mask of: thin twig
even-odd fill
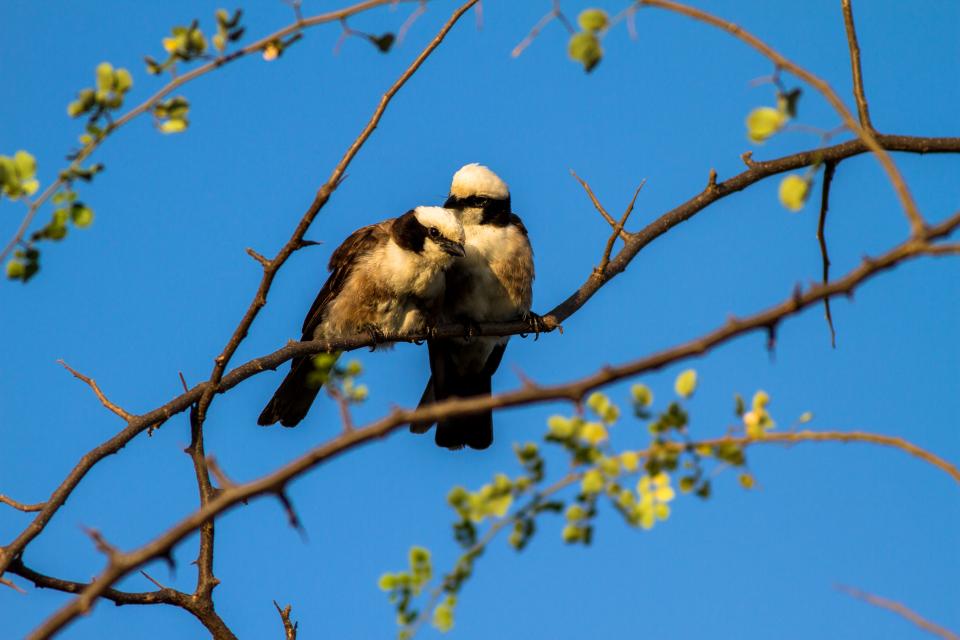
[[[427,8],[426,0],[421,0],[418,6],[402,24],[397,33],[397,37],[396,41],[398,45],[403,43],[409,30],[417,20],[421,16],[426,12]]]
[[[738,25],[696,8],[669,0],[636,0],[640,5],[657,7],[678,13],[724,30],[752,47],[770,60],[778,67],[788,71],[815,88],[825,97],[847,126],[876,156],[887,175],[896,193],[910,225],[912,236],[923,237],[927,223],[921,215],[904,179],[891,157],[879,142],[876,134],[869,128],[861,127],[850,111],[827,82],[786,58],[764,42]]]
[[[292,605],[288,605],[282,609],[275,599],[273,603],[282,620],[285,636],[285,640],[297,640],[298,622],[291,621]]]
[[[850,56],[854,95],[857,105],[860,124],[865,129],[873,130],[870,118],[868,105],[864,90],[860,51],[854,21],[851,0],[841,0],[842,9]]]
[[[617,223],[601,204],[596,196],[587,182],[579,177],[574,170],[570,169],[570,173],[580,184],[586,192],[592,203],[596,209],[607,222],[612,229],[616,229]],[[629,240],[629,235],[621,228],[618,234],[621,239],[625,241]]]
[[[46,506],[45,502],[36,503],[30,504],[22,503],[0,493],[0,503],[6,504],[22,512],[34,512],[42,510]]]
[[[75,377],[87,384],[93,391],[103,406],[129,423],[135,416],[129,413],[108,399],[93,379],[78,372],[61,359],[56,361]]]
[[[410,411],[398,409],[366,427],[347,431],[262,478],[221,491],[208,503],[147,544],[131,552],[113,554],[106,568],[81,595],[59,609],[28,637],[32,640],[49,638],[92,606],[103,592],[132,571],[153,559],[170,553],[172,548],[202,525],[239,503],[264,494],[284,496],[283,491],[289,481],[326,461],[410,423],[425,420],[437,421],[455,416],[472,415],[482,410],[542,403],[563,399],[578,402],[589,392],[618,380],[629,378],[687,358],[704,354],[713,347],[747,333],[768,328],[829,296],[849,293],[862,282],[907,260],[926,255],[927,243],[911,238],[883,254],[864,261],[845,276],[827,285],[816,285],[804,292],[796,292],[780,304],[743,319],[732,318],[719,328],[696,339],[622,365],[605,367],[593,375],[565,384],[522,389],[500,395],[449,399]],[[759,440],[747,438],[742,442],[797,442],[811,440],[865,441],[900,448],[944,470],[960,485],[960,468],[899,438],[874,434],[797,432],[784,434],[769,434]],[[960,212],[928,230],[930,238],[942,237],[960,227]]]
[[[596,270],[601,277],[603,275],[608,265],[613,247],[616,240],[622,233],[627,233],[624,228],[627,221],[633,210],[637,198],[639,194],[646,182],[644,178],[637,188],[623,215],[613,228],[612,232],[608,239],[599,265]]]
[[[829,204],[830,189],[836,168],[836,162],[827,162],[825,165],[821,197],[821,204],[816,237],[819,243],[822,260],[822,283],[825,287],[829,281],[829,271],[831,263],[828,254],[825,233],[825,225]],[[830,332],[832,348],[836,348],[836,334],[833,322],[829,298],[825,298],[824,302],[825,316]]]
[[[176,76],[167,84],[147,99],[118,118],[105,129],[103,136],[96,139],[79,152],[66,170],[60,172],[61,175],[68,174],[70,169],[80,168],[85,160],[110,136],[133,119],[151,109],[161,100],[181,86],[197,78],[247,55],[259,53],[270,43],[314,26],[336,21],[389,3],[396,0],[365,0],[354,5],[303,19],[299,14],[296,21],[234,52],[214,59],[207,63],[185,73]],[[1,263],[22,240],[39,208],[68,181],[62,177],[54,181],[30,204],[27,212],[14,235],[0,253]]]
[[[751,162],[749,169],[716,185],[715,189],[701,192],[658,218],[632,236],[612,260],[603,279],[597,278],[592,274],[564,300],[542,317],[541,333],[562,327],[561,323],[582,308],[600,288],[626,269],[632,261],[646,246],[672,229],[700,213],[712,204],[767,178],[822,162],[841,161],[865,153],[868,149],[862,140],[856,139],[832,146],[814,149],[763,162]],[[83,455],[65,478],[61,481],[34,520],[7,545],[0,546],[0,574],[40,534],[90,470],[105,458],[119,451],[140,433],[157,428],[172,416],[189,409],[212,386],[205,381],[154,409],[134,418],[127,427]],[[370,336],[346,336],[336,339],[293,343],[235,367],[216,388],[217,393],[225,392],[253,376],[276,368],[294,357],[341,350],[351,350],[371,346]],[[878,134],[878,139],[888,150],[921,154],[960,152],[960,138],[939,138]],[[478,336],[505,336],[529,333],[528,322],[483,323],[476,328]],[[384,340],[391,342],[417,340],[433,337],[463,337],[462,325],[438,327],[436,335],[387,335]],[[927,255],[942,255],[938,247],[948,245],[930,245],[924,250]]]
[[[552,9],[539,20],[533,27],[524,39],[519,43],[515,47],[511,52],[511,56],[515,58],[519,57],[527,47],[529,47],[543,29],[547,25],[555,19],[561,18],[562,14],[561,8],[558,0],[554,0]],[[564,17],[565,24],[568,24]]]
[[[901,438],[863,432],[843,432],[837,431],[823,432],[807,431],[780,433],[771,432],[755,437],[746,436],[709,439],[700,441],[666,442],[654,446],[659,451],[666,449],[680,453],[685,450],[694,450],[700,447],[714,447],[732,445],[740,447],[768,444],[781,444],[790,445],[813,442],[867,443],[897,448],[945,470],[960,484],[960,469],[933,454],[914,445]],[[494,521],[481,539],[461,554],[453,572],[464,559],[474,556],[487,547],[500,531],[521,520],[538,505],[565,488],[582,479],[588,469],[582,469],[568,474],[549,486],[537,492],[521,507],[509,515]],[[432,591],[413,622],[404,628],[408,638],[414,637],[425,621],[430,618],[444,591],[447,580],[445,576]],[[647,459],[653,451],[653,447],[634,451],[640,459]],[[724,465],[716,467],[712,475],[717,475],[728,467]],[[947,640],[960,640],[949,636]]]
[[[819,162],[840,161],[869,151],[864,142],[858,139],[831,146],[820,148],[762,162],[752,162],[749,169],[718,184],[714,190],[700,193],[664,214],[633,235],[612,261],[603,280],[590,275],[571,295],[542,317],[541,332],[551,331],[584,306],[599,289],[627,267],[643,248],[678,225],[692,218],[710,205],[768,177],[806,167]],[[57,487],[35,519],[8,545],[0,546],[0,573],[40,534],[90,470],[103,459],[121,449],[140,433],[157,428],[172,416],[189,409],[212,385],[203,382],[164,404],[135,418],[126,428],[85,454]],[[273,369],[294,357],[371,346],[370,336],[348,336],[339,339],[292,343],[267,355],[255,358],[233,369],[215,389],[222,394],[251,376]],[[878,134],[878,138],[889,150],[916,153],[960,153],[960,138],[936,138]],[[477,327],[478,335],[503,336],[527,333],[530,326],[525,322],[485,323]],[[385,335],[386,341],[406,341],[431,337],[463,337],[463,328],[459,324],[438,328],[436,336],[416,335]],[[925,249],[929,255],[939,255],[935,244]]]
[[[855,598],[862,600],[870,604],[893,612],[901,616],[923,630],[946,640],[960,640],[959,635],[924,618],[901,603],[865,592],[855,588],[843,585],[837,585],[836,588]]]

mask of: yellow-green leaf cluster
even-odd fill
[[[34,156],[23,150],[19,150],[11,157],[0,155],[0,194],[12,199],[16,199],[34,194],[40,186],[36,176],[37,165]]]
[[[154,106],[153,113],[159,130],[164,133],[178,133],[184,131],[189,126],[189,122],[187,118],[189,110],[189,103],[185,97],[177,96],[164,101],[160,102]]]
[[[795,174],[789,174],[781,180],[778,191],[778,196],[781,203],[788,210],[794,212],[800,211],[804,206],[811,192],[812,180],[810,176],[802,176]]]
[[[244,35],[245,28],[239,25],[242,14],[242,10],[238,9],[231,15],[227,10],[220,8],[215,13],[215,17],[217,24],[217,32],[212,38],[214,46],[220,53],[224,52],[228,43],[237,41]]]
[[[133,86],[132,76],[128,70],[123,68],[116,69],[108,62],[103,62],[95,69],[95,88],[85,88],[80,91],[76,100],[68,104],[67,109],[68,116],[77,117],[89,114],[91,122],[96,121],[100,116],[109,111],[118,109],[122,106],[126,94]]]
[[[751,410],[744,413],[742,418],[746,434],[750,437],[755,438],[760,438],[768,431],[776,427],[776,423],[772,418],[767,408],[770,401],[769,395],[764,390],[759,390],[753,395]]]
[[[697,374],[695,370],[691,369],[687,369],[679,374],[675,381],[674,388],[677,395],[683,398],[688,398],[692,396],[696,389],[697,383]]]
[[[568,44],[568,54],[571,59],[581,64],[586,72],[590,72],[598,65],[602,58],[603,52],[598,35],[594,32],[590,31],[582,31],[572,35]]]

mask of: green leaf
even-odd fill
[[[602,58],[603,52],[599,40],[594,33],[586,31],[572,35],[568,45],[568,54],[570,58],[582,64],[586,72],[592,71]]]
[[[187,121],[182,119],[169,119],[160,124],[159,128],[161,132],[168,134],[183,132],[187,127]]]
[[[582,30],[590,32],[596,32],[605,29],[609,23],[608,13],[602,9],[592,8],[581,12],[578,17],[578,23]]]
[[[797,212],[802,209],[809,195],[811,185],[809,180],[795,174],[790,174],[783,178],[780,184],[778,194],[780,202],[784,207],[793,212]]]
[[[98,90],[106,92],[112,90],[114,82],[114,73],[113,66],[108,62],[102,62],[96,69],[96,85]]]
[[[688,398],[692,396],[696,389],[697,383],[697,372],[693,369],[688,369],[679,374],[675,381],[674,388],[677,395],[683,398]]]
[[[23,279],[26,272],[26,265],[19,261],[12,259],[6,264],[6,272],[7,278],[14,280]]]
[[[13,161],[16,172],[21,180],[27,180],[34,177],[36,173],[36,160],[31,154],[23,150],[19,150],[14,154]]]
[[[121,93],[125,93],[131,89],[133,84],[133,80],[129,71],[124,68],[116,70],[114,77],[114,86],[115,90]]]
[[[94,213],[90,208],[80,203],[76,203],[71,207],[70,216],[71,220],[76,227],[81,228],[89,227],[92,223],[94,218]]]

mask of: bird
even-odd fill
[[[398,217],[360,228],[349,236],[331,255],[328,267],[330,273],[303,321],[301,341],[367,333],[376,341],[388,333],[422,333],[432,325],[439,311],[445,286],[445,271],[458,259],[464,257],[464,230],[455,212],[441,207],[419,206]],[[286,427],[292,427],[303,421],[322,385],[309,375],[315,370],[313,356],[293,357],[291,369],[259,416],[257,424],[265,426],[279,422]]]
[[[532,249],[527,230],[519,217],[511,211],[511,196],[507,184],[486,166],[472,162],[455,172],[445,208],[456,210],[464,229],[466,254],[448,270],[441,315],[445,322],[457,322],[471,327],[480,322],[527,320],[536,328],[538,317],[531,312],[532,288],[535,273]],[[427,340],[431,375],[420,401],[420,407],[452,397],[469,397],[491,394],[491,378],[500,365],[509,337],[465,337]],[[493,424],[491,410],[472,415],[438,420],[435,436],[436,445],[450,449],[487,449],[493,442]],[[421,421],[410,424],[412,433],[426,433],[434,421]]]

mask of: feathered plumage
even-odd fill
[[[469,164],[459,170],[454,176],[446,207],[457,211],[465,232],[466,255],[448,270],[442,313],[445,322],[476,323],[514,320],[527,316],[530,312],[534,274],[533,254],[526,229],[518,216],[512,213],[509,188],[497,175],[482,165]],[[499,366],[508,341],[506,336],[428,340],[431,376],[420,402],[420,406],[451,397],[466,397],[491,394],[491,377]],[[444,420],[437,424],[436,441],[439,446],[456,449],[466,446],[477,449],[488,448],[493,440],[492,412],[488,411],[469,416]],[[434,422],[425,422],[411,424],[411,430],[416,433],[427,432]]]
[[[423,331],[429,319],[438,314],[445,286],[444,274],[456,258],[464,255],[464,231],[456,215],[447,209],[436,207],[419,207],[399,217],[361,228],[349,236],[332,254],[328,267],[330,274],[303,321],[301,341],[367,332],[392,333],[410,333]],[[295,426],[305,417],[321,387],[309,380],[314,369],[312,356],[293,358],[291,369],[258,418],[258,425],[268,425],[279,422],[284,426]]]

